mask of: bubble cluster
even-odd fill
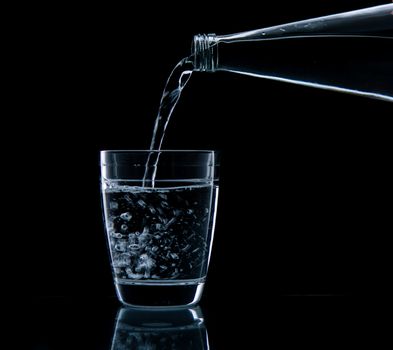
[[[149,279],[153,280],[162,279],[190,279],[199,278],[206,273],[206,261],[209,249],[209,217],[212,193],[212,186],[199,186],[179,187],[172,190],[148,189],[129,187],[125,191],[124,186],[120,189],[112,188],[105,195],[105,200],[110,203],[108,213],[106,213],[106,222],[115,276],[122,279],[140,280]]]

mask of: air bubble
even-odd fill
[[[129,212],[124,212],[126,213],[122,213],[120,216],[120,218],[124,220],[129,221],[131,220],[132,216]]]
[[[117,202],[111,201],[109,206],[110,208],[110,209],[114,210],[118,209],[119,206]]]

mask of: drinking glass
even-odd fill
[[[144,151],[122,150],[120,151],[101,151],[101,177],[103,212],[114,282],[119,300],[126,305],[146,307],[184,307],[196,304],[200,300],[205,282],[211,253],[216,214],[218,190],[218,173],[219,165],[216,151],[163,150],[159,151]]]

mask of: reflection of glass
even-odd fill
[[[184,349],[189,350],[200,350],[209,349],[208,337],[202,313],[199,307],[187,309],[162,309],[162,310],[123,308],[118,312],[111,350],[128,350],[132,349],[149,350],[180,350]]]

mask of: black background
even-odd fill
[[[207,286],[201,303],[206,313],[215,316],[214,306],[234,301],[249,305],[285,295],[358,295],[373,283],[367,276],[369,254],[365,250],[370,237],[386,232],[388,210],[384,204],[389,177],[391,103],[227,73],[194,73],[173,116],[164,145],[165,149],[217,149],[222,151],[221,183],[217,225]],[[17,216],[13,224],[14,230],[23,231],[23,244],[29,252],[21,258],[23,282],[19,292],[34,298],[59,297],[84,299],[112,297],[114,293],[101,215],[99,184],[99,149],[148,149],[162,88],[172,67],[190,52],[192,36],[198,33],[226,34],[385,3],[381,1],[265,1],[258,4],[243,2],[236,4],[199,3],[182,4],[140,4],[138,8],[103,5],[37,9],[23,28],[19,48],[23,52],[16,58],[20,69],[14,80],[23,97],[16,101],[11,118],[15,166],[10,173],[19,175],[24,193],[16,198]]]

